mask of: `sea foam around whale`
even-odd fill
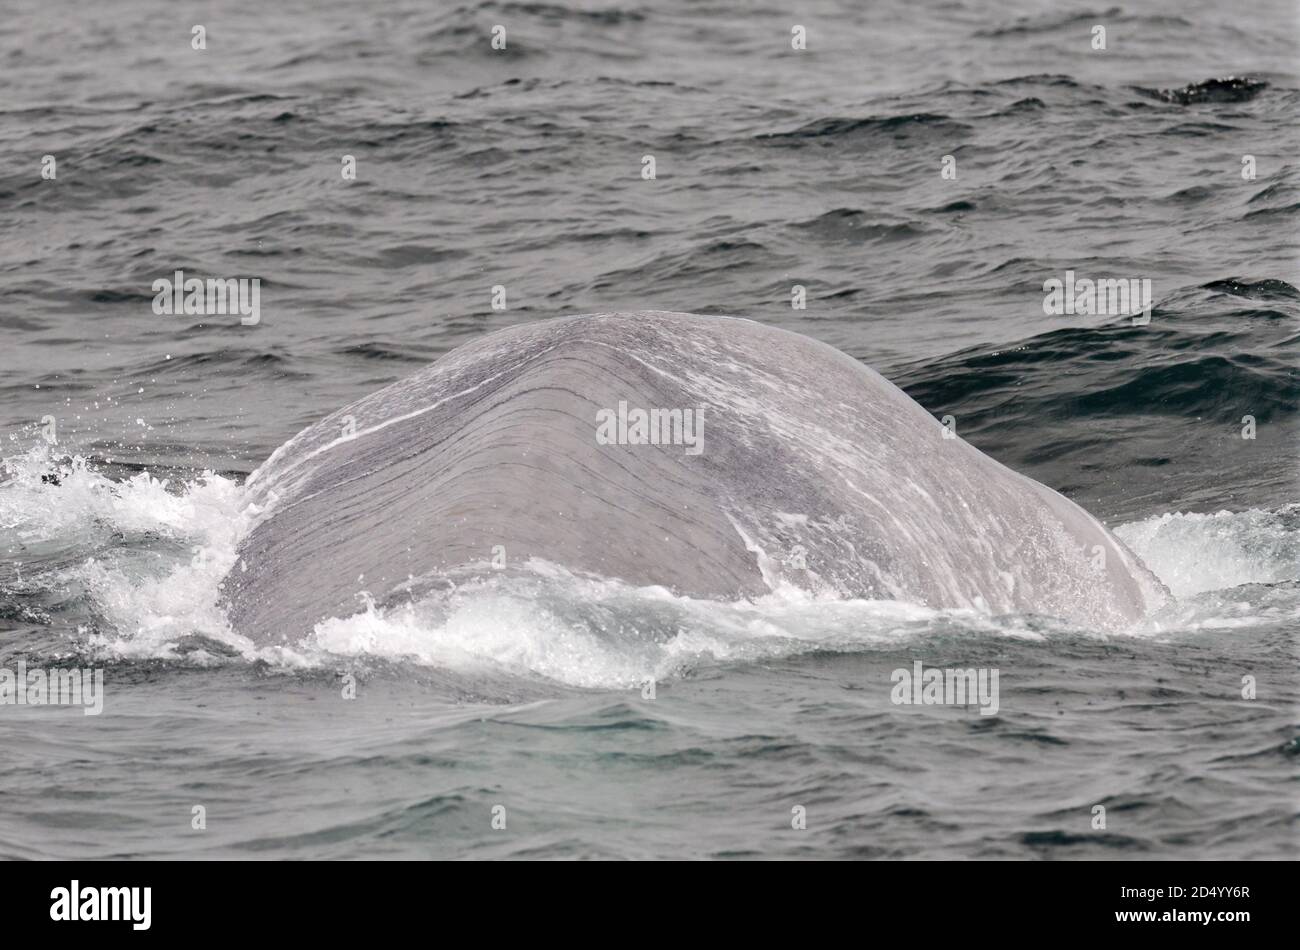
[[[17,573],[2,585],[8,611],[38,619],[44,602],[83,601],[85,615],[77,639],[61,648],[100,659],[149,660],[184,658],[190,662],[265,662],[284,670],[341,667],[370,660],[543,679],[574,687],[630,687],[722,664],[753,662],[804,653],[870,650],[936,633],[1038,639],[1061,635],[1116,636],[1072,628],[1051,618],[936,609],[896,601],[841,599],[782,586],[752,601],[720,602],[679,596],[661,587],[633,587],[613,579],[574,575],[558,565],[534,560],[519,570],[456,584],[383,609],[375,607],[362,576],[355,587],[356,613],[326,620],[296,644],[261,648],[231,631],[217,602],[218,585],[235,560],[236,545],[255,517],[239,483],[211,472],[177,483],[141,473],[115,481],[81,459],[56,461],[43,447],[6,460],[0,490],[0,543],[13,554]],[[1163,514],[1116,527],[1116,532],[1171,589],[1176,601],[1118,636],[1174,638],[1194,631],[1300,619],[1300,504],[1269,511]]]

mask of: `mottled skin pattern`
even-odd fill
[[[356,613],[362,589],[383,606],[454,578],[492,571],[494,554],[514,571],[536,557],[569,569],[708,598],[755,597],[785,583],[831,595],[899,599],[936,607],[971,607],[1050,615],[1095,629],[1133,623],[1164,598],[1160,583],[1089,514],[1053,491],[1010,470],[945,431],[933,417],[884,378],[833,348],[803,336],[742,319],[661,312],[579,315],[511,328],[475,340],[414,375],[338,411],[284,444],[248,481],[250,503],[264,508],[222,590],[233,629],[260,642],[297,641],[322,619]],[[599,444],[597,414],[622,402],[634,407],[699,411],[702,452],[691,455],[683,445]]]

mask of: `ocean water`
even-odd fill
[[[1300,86],[1296,5],[967,3],[664,3],[120,4],[88,7],[59,1],[11,11],[0,26],[0,477],[0,668],[100,666],[106,681],[103,712],[0,705],[0,857],[384,857],[1295,858],[1300,686],[1300,346]],[[1115,530],[1172,591],[1172,603],[1127,631],[1086,631],[1045,616],[1003,616],[777,591],[751,602],[713,603],[537,564],[529,575],[464,584],[397,611],[365,602],[291,647],[261,648],[229,631],[216,592],[249,519],[241,483],[279,445],[306,425],[492,329],[569,313],[647,309],[744,315],[824,340],[877,369],[984,452],[1074,499]],[[152,283],[181,269],[191,276],[260,278],[262,318],[154,314]],[[1042,283],[1066,274],[1151,279],[1152,319],[1044,313]],[[999,670],[999,708],[894,705],[890,674],[923,665]],[[807,27],[807,50],[791,49],[792,26]]]

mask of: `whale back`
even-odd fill
[[[388,604],[458,577],[545,561],[572,570],[709,598],[754,597],[788,584],[829,595],[897,599],[932,606],[1046,614],[1100,629],[1131,623],[1162,599],[1160,583],[1097,521],[1066,498],[994,461],[952,434],[898,388],[845,354],[809,338],[739,318],[639,311],[560,318],[507,329],[470,342],[425,369],[326,417],[282,446],[248,481],[249,502],[261,512],[222,588],[233,629],[261,641],[297,640],[323,619],[356,613],[361,590]],[[661,445],[636,426],[637,412],[663,419]]]

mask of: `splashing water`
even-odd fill
[[[2,596],[17,605],[45,599],[84,607],[70,610],[77,631],[71,647],[105,658],[214,660],[225,654],[291,669],[330,667],[368,658],[462,671],[503,673],[579,687],[620,688],[721,664],[753,662],[805,653],[870,650],[944,632],[1041,640],[1067,632],[1102,637],[1040,616],[996,616],[969,610],[939,610],[903,602],[841,599],[784,587],[754,601],[717,602],[678,596],[661,587],[635,588],[616,580],[573,575],[559,566],[535,560],[519,571],[451,584],[402,604],[376,607],[359,578],[356,613],[319,623],[311,636],[288,646],[259,648],[230,630],[218,602],[220,582],[236,560],[238,542],[258,515],[237,483],[209,471],[181,483],[143,473],[115,482],[80,457],[58,461],[43,447],[5,461],[0,491],[0,540],[15,568]],[[1300,504],[1272,511],[1165,514],[1121,526],[1115,531],[1171,589],[1177,601],[1129,631],[1130,636],[1172,636],[1183,631],[1300,617]]]

